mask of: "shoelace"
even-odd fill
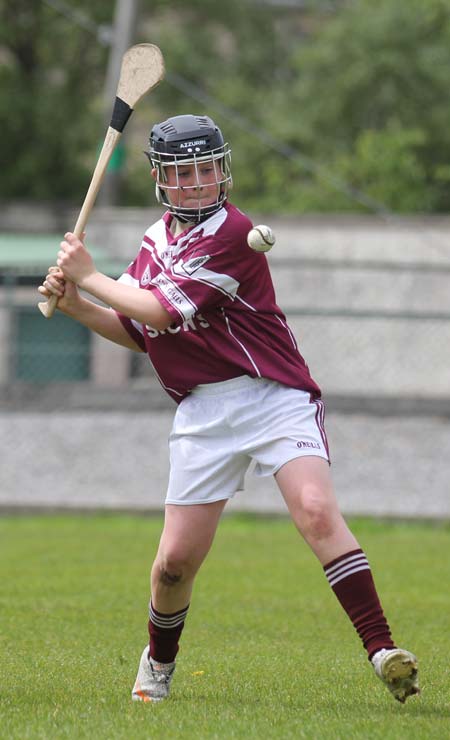
[[[162,670],[155,670],[153,666],[151,664],[150,668],[151,667],[152,676],[156,682],[161,683],[168,683],[171,677],[172,673],[172,671],[168,672],[166,672]]]

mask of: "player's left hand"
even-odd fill
[[[96,271],[94,263],[91,256],[85,247],[83,241],[74,234],[70,232],[65,234],[64,239],[60,245],[60,250],[57,256],[57,264],[64,274],[65,277],[82,287],[83,280]]]

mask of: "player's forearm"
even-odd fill
[[[173,320],[170,315],[154,295],[149,291],[125,285],[99,272],[92,272],[78,285],[84,290],[126,316],[141,323],[150,325],[156,329],[162,330],[171,324]]]
[[[108,308],[96,304],[91,301],[84,298],[80,298],[77,304],[76,310],[63,310],[64,313],[77,321],[101,336],[117,344],[132,350],[142,352],[141,348],[137,345],[129,335],[115,312]]]

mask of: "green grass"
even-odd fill
[[[395,702],[374,675],[352,628],[327,585],[318,563],[287,520],[224,517],[211,553],[200,574],[184,633],[170,699],[156,706],[131,703],[130,692],[147,634],[148,573],[160,532],[161,518],[98,515],[94,516],[7,517],[0,520],[0,738],[9,740],[77,738],[139,740],[143,738],[302,738],[338,740],[396,738],[450,738],[450,595],[449,582],[450,526],[413,523],[384,523],[361,519],[351,524],[369,558],[395,638],[403,646],[416,651],[421,660],[422,697],[409,700],[404,706]]]

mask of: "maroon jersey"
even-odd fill
[[[247,235],[253,224],[245,215],[230,203],[226,203],[222,208],[200,224],[191,226],[175,238],[169,228],[173,216],[168,212],[147,230],[138,255],[119,280],[125,284],[152,291],[173,318],[173,322],[164,332],[117,314],[133,340],[148,354],[162,386],[179,403],[196,385],[222,381],[244,375],[269,378],[288,386],[310,392],[317,398],[321,391],[311,377],[307,365],[298,351],[294,337],[286,322],[286,318],[276,303],[273,285],[265,255],[254,251],[247,245]]]

